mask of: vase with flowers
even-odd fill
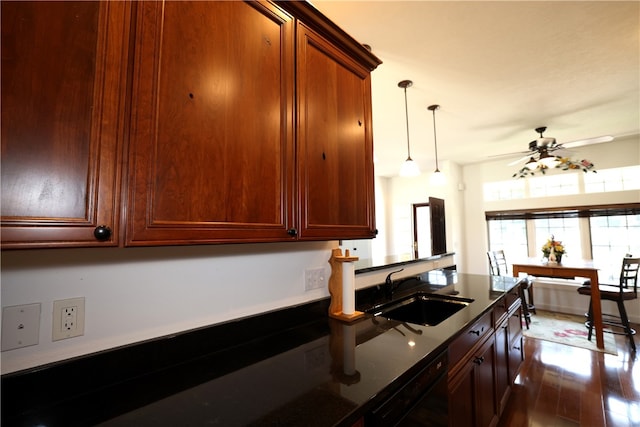
[[[561,259],[565,252],[565,249],[561,241],[555,240],[553,234],[542,247],[543,256],[551,262],[561,263]]]

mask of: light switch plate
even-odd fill
[[[322,267],[318,267],[320,268],[307,269],[304,274],[305,278],[305,291],[310,291],[310,290],[323,288],[327,286],[327,281],[325,275],[325,269]]]
[[[2,312],[2,327],[1,350],[5,351],[39,344],[39,332],[41,309],[41,303],[31,304],[3,307]]]

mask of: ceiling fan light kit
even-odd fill
[[[584,159],[579,161],[573,160],[569,158],[550,154],[550,152],[563,149],[568,145],[579,146],[611,141],[614,137],[600,137],[563,144],[558,144],[555,138],[544,137],[543,134],[547,128],[545,127],[539,127],[534,130],[541,136],[529,143],[529,151],[535,152],[531,155],[526,155],[530,158],[518,172],[514,173],[512,177],[522,178],[529,175],[533,175],[538,171],[545,175],[547,169],[554,168],[558,168],[566,171],[579,169],[586,173],[590,171],[595,173],[594,164],[588,160]],[[521,159],[511,164],[517,163],[525,159]]]
[[[398,87],[402,88],[404,89],[405,109],[406,128],[407,146],[407,158],[401,167],[399,174],[403,177],[412,177],[420,175],[420,171],[417,163],[412,160],[410,153],[409,128],[408,112],[407,97],[407,88],[412,86],[413,82],[410,80],[403,80],[398,83]]]
[[[543,150],[540,155],[538,162],[548,168],[553,168],[557,166],[560,162],[560,158],[555,156],[550,155],[546,150]]]

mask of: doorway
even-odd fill
[[[414,259],[419,259],[446,253],[446,242],[445,221],[444,200],[430,197],[428,203],[419,203],[413,204],[413,226],[414,236],[413,241]]]

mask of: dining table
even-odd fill
[[[593,316],[593,324],[595,331],[597,348],[604,349],[603,325],[601,303],[598,276],[598,269],[591,260],[564,260],[560,263],[546,261],[546,259],[534,258],[529,258],[525,260],[516,262],[512,264],[512,268],[513,276],[518,277],[521,273],[525,273],[531,276],[538,277],[563,278],[572,279],[580,277],[590,279],[591,285],[591,293]]]

